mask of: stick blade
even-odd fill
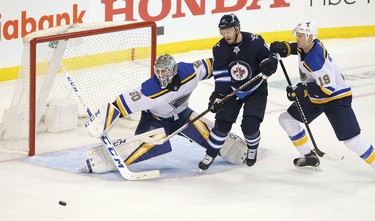
[[[152,179],[160,177],[160,171],[158,170],[150,170],[152,171],[136,172],[131,172],[133,173],[129,175],[131,176],[126,177],[127,180],[131,180],[134,181],[139,180],[143,180]]]
[[[321,157],[321,158],[332,161],[340,161],[344,159],[344,156],[333,155],[323,154]]]

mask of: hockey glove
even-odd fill
[[[307,95],[307,85],[303,83],[298,83],[295,87],[289,86],[286,87],[287,97],[290,101],[295,101],[297,97],[306,97]]]
[[[290,55],[291,53],[291,47],[289,43],[285,41],[281,42],[276,41],[270,44],[270,49],[273,53],[277,53],[282,57],[286,57]]]
[[[215,113],[223,109],[223,104],[222,102],[218,102],[225,96],[219,93],[214,91],[211,95],[209,99],[209,103],[208,106],[209,110],[213,113]]]
[[[260,68],[262,73],[268,77],[275,73],[277,69],[278,61],[275,57],[271,57],[263,60],[260,64]]]

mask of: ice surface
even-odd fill
[[[321,160],[322,172],[313,172],[303,171],[293,168],[292,159],[299,155],[278,123],[278,115],[287,108],[290,103],[286,98],[284,90],[286,83],[280,67],[276,74],[269,78],[269,98],[265,120],[261,126],[261,147],[265,152],[255,166],[250,169],[245,166],[231,168],[198,176],[190,175],[196,165],[205,153],[197,148],[196,154],[190,151],[188,155],[176,154],[174,158],[167,161],[159,161],[165,176],[171,176],[159,179],[137,182],[125,181],[116,178],[116,173],[107,177],[87,176],[72,172],[70,166],[76,167],[76,159],[81,157],[82,149],[64,149],[64,144],[54,144],[49,146],[46,154],[41,154],[34,158],[16,159],[24,156],[5,153],[0,153],[0,220],[88,220],[92,221],[115,220],[214,220],[271,220],[304,220],[345,221],[358,220],[365,221],[374,219],[373,212],[375,205],[375,171],[337,140],[325,116],[320,117],[310,125],[318,146],[324,151],[345,156],[345,160],[338,162]],[[375,62],[374,58],[375,38],[360,38],[356,39],[340,39],[323,41],[326,47],[339,66],[353,88],[354,97],[353,106],[362,130],[363,137],[371,143],[375,145],[375,114]],[[198,112],[204,111],[207,106],[208,97],[213,89],[212,81],[202,82],[192,96],[190,106]],[[175,55],[177,61],[193,61],[197,59],[212,56],[209,50]],[[9,92],[12,88],[11,83],[7,82],[0,85],[0,109],[4,108],[10,100]],[[298,76],[297,62],[296,58],[286,58],[284,63],[292,80],[296,80]],[[73,140],[87,136],[85,131],[65,136]],[[241,135],[239,120],[232,130]],[[190,146],[179,140],[174,140],[175,144],[184,144],[184,149]],[[50,166],[56,164],[56,160],[62,161],[57,169]],[[67,206],[58,205],[59,200],[67,201]],[[47,165],[38,164],[33,161],[46,161]],[[213,119],[213,115],[208,113],[207,118]],[[59,158],[63,152],[69,155]],[[217,161],[216,166],[223,164]],[[173,148],[183,148],[179,145]],[[182,173],[186,167],[187,172]]]

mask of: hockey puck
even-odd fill
[[[59,201],[59,204],[63,206],[66,206],[68,204],[64,201]]]

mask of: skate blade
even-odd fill
[[[301,167],[295,166],[297,169],[306,171],[321,172],[323,171],[319,166],[315,167],[311,166],[307,166]]]

